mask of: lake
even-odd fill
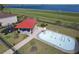
[[[4,7],[9,8],[21,8],[32,9],[45,10],[50,10],[59,11],[72,12],[79,12],[79,5],[73,5],[75,4],[70,5],[66,4],[68,5],[62,5],[64,4],[58,5],[52,5],[54,4],[50,5],[46,5],[42,4],[41,5],[29,4],[31,5],[25,4],[18,4],[20,5],[16,4],[12,4]]]

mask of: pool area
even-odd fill
[[[50,44],[54,45],[59,48],[59,49],[64,51],[64,50],[68,51],[72,51],[75,50],[76,42],[77,41],[73,38],[69,36],[55,32],[48,30],[45,31],[38,34],[38,37],[42,40],[49,43]]]

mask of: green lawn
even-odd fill
[[[2,35],[5,41],[9,42],[11,45],[14,45],[25,39],[27,36],[22,34],[18,34],[15,30],[15,32],[7,34],[8,35]]]
[[[19,9],[15,8],[12,8],[8,9],[4,9],[8,12],[10,12],[16,14],[24,15],[38,18],[44,18],[51,19],[53,21],[54,19],[54,21],[58,20],[68,22],[79,23],[79,19],[78,21],[79,17],[78,18],[79,13],[71,13],[59,12],[47,11],[33,10],[29,9],[31,10],[27,9]],[[77,16],[76,17],[76,15],[77,15]]]
[[[0,37],[1,37],[7,42],[13,46],[17,44],[26,38],[27,38],[27,36],[16,32],[16,31],[13,32],[6,35],[0,33]],[[0,44],[0,53],[2,53],[8,50],[9,48],[4,44]],[[1,28],[0,30],[2,30]]]
[[[28,53],[29,54],[34,52],[30,50],[32,50],[32,46],[35,46],[37,49],[36,48],[35,53],[40,54],[59,54],[57,53],[62,54],[64,53],[56,49],[55,48],[48,45],[36,39],[34,39],[32,40],[28,43],[18,50],[19,52],[23,54],[27,54]]]
[[[0,54],[1,54],[7,50],[9,49],[3,44],[0,44]]]

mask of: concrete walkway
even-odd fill
[[[14,46],[14,47],[11,48],[15,48],[13,49],[18,50],[19,49],[30,41],[37,36],[37,34],[41,32],[43,29],[43,28],[36,27],[34,30],[33,34],[32,34],[28,37]],[[5,52],[3,53],[6,54],[13,54],[14,52],[14,51],[10,49]]]

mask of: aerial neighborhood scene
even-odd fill
[[[79,5],[52,5],[54,4],[50,5],[44,5],[40,4],[36,5],[32,4],[0,4],[0,54],[79,54]]]

